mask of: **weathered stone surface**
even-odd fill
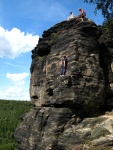
[[[92,22],[83,22],[76,25],[75,21],[71,22],[63,22],[60,24],[56,25],[52,28],[47,31],[43,34],[43,43],[41,39],[41,45],[40,40],[38,45],[33,52],[33,61],[31,67],[31,78],[30,91],[31,99],[32,103],[38,106],[63,105],[67,105],[70,107],[90,107],[90,108],[99,106],[103,105],[104,101],[105,85],[104,80],[103,71],[99,63],[99,48],[97,39],[99,35],[98,27]],[[59,77],[60,73],[61,59],[63,55],[66,55],[68,60],[68,65],[66,75],[65,77]],[[47,42],[47,53],[44,53],[46,50],[45,46]],[[44,54],[42,58],[42,53]],[[75,23],[73,27],[73,23]],[[48,47],[50,48],[48,51]]]
[[[113,127],[112,129],[113,123],[113,117],[109,116],[102,116],[95,118],[87,118],[82,121],[83,120],[78,120],[78,116],[80,117],[77,110],[73,109],[65,108],[43,107],[40,107],[30,111],[23,119],[23,121],[19,127],[16,130],[16,132],[15,137],[19,144],[20,142],[19,149],[22,150],[71,150],[76,145],[83,144],[91,147],[100,146],[98,145],[111,146],[112,144],[113,138],[112,133],[113,135]]]
[[[113,117],[107,115],[98,117],[99,115],[107,109],[113,109],[113,76],[112,78],[113,64],[112,58],[113,54],[113,44],[106,38],[105,34],[100,31],[95,23],[88,21],[78,22],[74,19],[70,21],[64,21],[54,26],[48,30],[43,32],[42,38],[39,39],[39,43],[32,52],[31,76],[30,85],[30,91],[31,101],[35,108],[28,113],[23,117],[23,122],[17,128],[15,134],[15,138],[19,144],[19,150],[75,150],[78,146],[82,150],[83,148],[95,150],[99,146],[103,146],[107,150],[107,147],[113,146]],[[65,76],[60,76],[61,63],[61,59],[63,55],[67,56],[68,62],[67,70]]]
[[[110,98],[112,95],[113,97],[113,84],[112,86],[113,82],[113,42],[112,38],[113,40],[113,34],[112,36],[109,32],[105,32],[100,36],[99,40],[100,48],[100,63],[103,69],[103,71],[106,83],[105,81],[107,96],[108,97]]]
[[[22,123],[20,128],[18,128],[17,127],[15,139],[16,138],[18,142],[25,143],[24,145],[22,144],[20,145],[20,149],[33,150],[43,150],[51,148],[52,149],[59,149],[58,146],[57,142],[59,137],[60,136],[62,135],[64,130],[69,126],[72,124],[76,124],[77,116],[75,116],[75,110],[71,110],[67,108],[61,108],[45,107],[43,108],[37,108],[29,112],[23,119],[23,123]],[[29,138],[26,140],[27,136]],[[70,122],[71,124],[68,123]]]

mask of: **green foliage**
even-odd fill
[[[0,100],[0,150],[16,150],[16,146],[17,144],[15,140],[14,139],[14,135],[13,137],[16,128],[20,123],[21,122],[20,117],[22,115],[29,111],[33,107],[29,101],[21,101],[5,100]]]
[[[104,22],[103,25],[102,29],[105,31],[109,32],[109,34],[110,32],[113,37],[113,19],[111,18],[110,18]]]
[[[96,4],[95,12],[96,14],[97,10],[102,10],[102,15],[103,13],[104,18],[108,19],[109,18],[113,18],[113,0],[84,0],[84,2],[92,4]]]
[[[99,27],[99,28],[102,32],[102,33],[106,34],[106,37],[107,41],[113,42],[113,19],[110,19],[110,18],[104,22],[102,26]]]

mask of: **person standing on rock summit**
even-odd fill
[[[66,56],[63,56],[61,64],[61,72],[60,76],[64,76],[66,74],[67,64],[67,60]]]
[[[84,10],[80,8],[80,10],[79,8],[80,14],[77,16],[83,20],[81,21],[84,21],[86,17],[86,14]]]

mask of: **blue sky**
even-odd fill
[[[43,33],[43,31],[48,29],[57,23],[58,23],[67,19],[71,11],[77,16],[79,13],[78,8],[83,8],[84,9],[86,13],[88,18],[92,19],[97,25],[101,25],[103,21],[103,18],[101,14],[101,11],[98,11],[96,17],[94,13],[95,7],[95,6],[84,3],[84,0],[9,0],[0,0],[0,99],[15,100],[30,100],[29,91],[30,77],[31,55],[31,50],[37,45],[39,37],[41,37]]]

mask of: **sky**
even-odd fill
[[[42,37],[43,32],[58,23],[63,21],[67,19],[70,14],[70,12],[73,12],[75,16],[79,16],[79,12],[78,9],[81,8],[85,10],[87,17],[91,19],[98,25],[102,25],[104,19],[100,11],[97,12],[96,16],[94,12],[95,8],[95,5],[91,5],[84,3],[84,0],[9,0],[0,0],[0,99],[11,100],[30,100],[29,90],[30,86],[30,68],[32,60],[31,58],[32,52],[32,51],[38,43],[39,37]]]

